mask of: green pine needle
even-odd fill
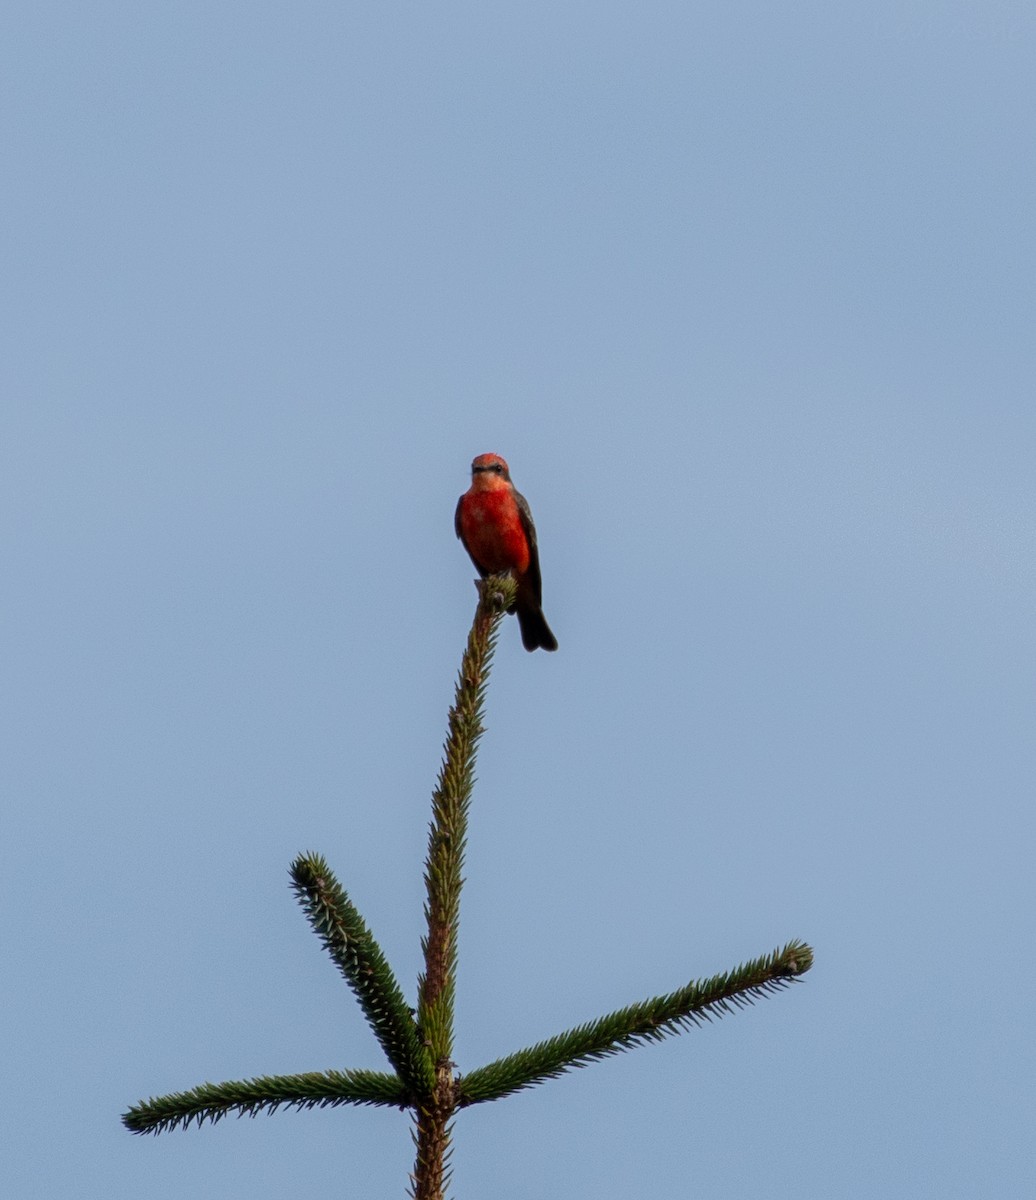
[[[200,1127],[207,1121],[214,1124],[230,1114],[254,1116],[263,1111],[272,1112],[283,1106],[300,1109],[332,1107],[348,1104],[406,1107],[408,1103],[406,1088],[398,1077],[373,1070],[319,1072],[282,1076],[269,1076],[217,1084],[206,1083],[187,1091],[142,1101],[122,1115],[124,1127],[136,1134],[157,1133],[177,1128],[188,1129],[193,1122]]]
[[[297,857],[291,868],[293,887],[309,921],[335,964],[354,992],[369,1023],[393,1068],[415,1096],[429,1095],[434,1085],[434,1072],[430,1058],[422,1045],[415,1020],[391,968],[356,908],[338,883],[324,859],[315,853]]]
[[[468,814],[473,786],[477,747],[483,732],[482,716],[489,671],[501,618],[515,598],[516,584],[510,575],[491,576],[478,583],[479,601],[458,676],[454,703],[450,711],[443,759],[432,802],[433,812],[425,871],[427,936],[421,941],[426,967],[419,981],[419,1024],[435,1063],[448,1062],[452,1054],[459,909]]]
[[[762,997],[783,990],[812,966],[813,950],[802,942],[792,942],[783,949],[702,982],[693,982],[675,992],[640,1002],[472,1071],[459,1080],[459,1107],[464,1107],[502,1097],[650,1041],[657,1041],[746,1007]]]

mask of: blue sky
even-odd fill
[[[502,452],[538,520],[546,613],[561,649],[527,656],[512,620],[500,637],[471,822],[458,997],[458,1064],[467,1069],[625,1003],[716,973],[798,937],[815,945],[818,963],[800,987],[714,1025],[461,1115],[454,1156],[456,1196],[1029,1196],[1036,1178],[1032,1146],[1036,572],[1034,257],[1036,10],[1024,3],[720,4],[65,4],[13,2],[0,18],[4,352],[1,357],[2,807],[4,1194],[24,1197],[402,1196],[412,1153],[405,1117],[381,1111],[286,1113],[143,1140],[122,1131],[118,1114],[141,1097],[253,1074],[382,1065],[374,1039],[291,898],[286,867],[305,848],[327,856],[411,991],[420,965],[421,863],[448,702],[476,594],[451,518],[474,454]]]

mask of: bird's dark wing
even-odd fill
[[[461,525],[461,513],[464,497],[460,496],[455,512],[455,528],[456,536],[463,541],[463,537]]]
[[[514,489],[513,494],[518,510],[521,524],[529,546],[530,557],[528,569],[523,579],[523,591],[535,599],[536,608],[542,604],[542,589],[536,532],[529,505],[523,496]]]

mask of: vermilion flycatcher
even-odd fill
[[[517,614],[524,648],[529,651],[539,648],[554,652],[558,644],[544,617],[541,605],[541,580],[535,529],[528,503],[513,487],[506,461],[498,455],[490,453],[477,456],[472,462],[472,486],[458,501],[455,517],[456,532],[482,577],[510,571],[517,583],[516,602],[508,611]]]

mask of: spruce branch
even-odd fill
[[[482,718],[486,687],[500,619],[516,598],[516,583],[510,575],[498,575],[476,582],[479,600],[459,672],[438,781],[432,797],[432,818],[425,870],[427,934],[422,940],[424,971],[418,983],[418,1022],[436,1069],[433,1095],[416,1106],[416,1159],[412,1181],[412,1194],[415,1200],[442,1200],[448,1180],[452,1117],[457,1107],[456,1084],[452,1059],[458,920],[468,813],[473,785],[477,747],[483,731]]]
[[[515,601],[516,583],[508,574],[477,581],[479,600],[459,672],[440,772],[434,794],[425,872],[427,932],[422,939],[424,970],[419,978],[416,1020],[382,951],[322,856],[301,854],[291,866],[293,887],[310,923],[357,998],[395,1073],[353,1070],[270,1076],[213,1084],[140,1102],[121,1116],[127,1130],[140,1134],[218,1122],[230,1114],[253,1116],[285,1107],[304,1109],[352,1104],[400,1108],[413,1112],[416,1162],[410,1185],[414,1200],[443,1200],[448,1179],[452,1121],[461,1108],[506,1096],[590,1063],[710,1021],[788,987],[813,965],[812,948],[798,941],[726,973],[621,1009],[460,1076],[452,1060],[458,921],[468,818],[487,682],[500,619]]]
[[[571,1070],[651,1041],[658,1041],[750,1005],[760,998],[784,990],[813,965],[813,949],[795,940],[780,950],[747,963],[731,971],[700,982],[692,982],[677,991],[637,1003],[481,1067],[460,1078],[458,1085],[458,1107],[494,1100],[532,1086]]]
[[[388,1060],[411,1093],[416,1096],[429,1095],[435,1083],[430,1056],[420,1043],[417,1025],[391,968],[355,906],[341,887],[324,859],[317,854],[302,854],[291,866],[293,888],[307,918],[338,969],[351,987]]]
[[[268,1076],[216,1084],[206,1083],[187,1091],[142,1101],[122,1115],[123,1126],[135,1134],[158,1133],[180,1127],[187,1129],[193,1122],[200,1126],[208,1121],[214,1124],[230,1114],[254,1116],[263,1111],[272,1112],[283,1106],[301,1109],[332,1107],[348,1104],[406,1108],[409,1102],[407,1088],[397,1076],[368,1070],[318,1072],[279,1076]]]
[[[418,1022],[436,1064],[448,1061],[452,1055],[454,986],[457,955],[457,931],[468,813],[472,791],[477,747],[483,731],[482,719],[486,686],[500,618],[515,599],[516,585],[510,575],[496,575],[477,582],[479,600],[457,681],[454,704],[450,709],[444,755],[432,801],[433,810],[425,872],[427,934],[421,942],[426,966],[419,983]]]

